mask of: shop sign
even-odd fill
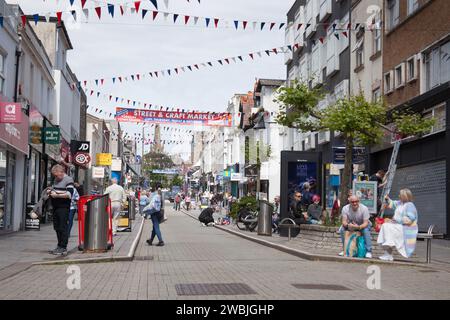
[[[53,145],[57,145],[61,143],[60,136],[60,129],[55,127],[48,127],[44,128],[44,143],[46,144]]]
[[[121,172],[122,170],[122,159],[120,158],[114,158],[116,159],[112,159],[111,171]]]
[[[31,105],[30,112],[29,121],[30,125],[29,134],[29,144],[35,149],[42,153],[43,153],[43,133],[44,119],[37,108]]]
[[[22,115],[24,121],[20,123],[15,124],[11,123],[0,123],[0,140],[20,151],[25,154],[28,154],[28,143],[29,127],[28,118],[26,115]]]
[[[240,173],[231,173],[231,181],[241,181],[242,177]]]
[[[22,121],[22,105],[21,103],[1,102],[0,103],[0,123],[21,123]]]
[[[73,160],[74,164],[81,167],[87,168],[90,162],[91,162],[91,158],[89,154],[79,152],[74,155]]]
[[[99,166],[111,166],[112,164],[112,154],[110,153],[98,153],[96,156],[96,165]]]
[[[362,163],[365,161],[366,152],[366,148],[364,147],[354,147],[353,150],[353,164],[357,164]],[[336,164],[344,164],[345,162],[345,147],[333,147],[333,163]]]
[[[80,141],[72,140],[70,146],[70,151],[72,155],[73,161],[74,164],[80,167],[82,167],[87,168],[90,162],[91,162],[90,149],[90,142],[86,141]]]
[[[93,167],[92,170],[92,178],[97,179],[104,178],[105,176],[105,171],[104,167]]]

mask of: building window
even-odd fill
[[[428,134],[433,134],[447,130],[446,129],[446,104],[444,103],[426,111],[422,116],[426,119],[433,119],[433,117],[436,121],[435,125],[433,126]]]
[[[427,91],[428,91],[446,82],[450,81],[450,42],[448,42],[441,46],[440,46],[425,54],[426,82]]]
[[[393,72],[391,71],[384,75],[384,86],[385,94],[388,94],[392,92],[393,90]]]
[[[407,3],[407,11],[408,15],[410,15],[414,13],[419,7],[419,1],[417,0],[408,0]]]
[[[381,48],[382,42],[382,34],[381,17],[379,12],[376,17],[374,22],[375,28],[374,26],[373,37],[374,41],[373,48],[373,54],[375,54],[381,51],[383,49]]]
[[[400,88],[404,86],[405,82],[404,71],[404,65],[403,63],[401,64],[395,68],[395,86],[396,88]]]
[[[364,64],[364,38],[360,38],[362,39],[358,40],[358,45],[356,49],[356,68],[362,67]]]
[[[417,65],[415,56],[408,59],[407,64],[407,81],[410,82],[417,79]]]
[[[5,55],[4,57],[1,53],[0,55],[0,94],[4,94],[4,86],[6,78],[5,73],[5,69],[4,71],[5,65]]]
[[[381,98],[381,90],[382,89],[378,88],[372,92],[372,102],[378,102]]]
[[[388,13],[387,11],[388,17],[389,29],[393,29],[394,27],[398,25],[400,19],[399,0],[387,0],[387,7]]]

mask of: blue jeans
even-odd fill
[[[361,230],[362,235],[364,236],[365,244],[367,252],[372,252],[372,246],[371,229],[372,225],[369,221],[369,224],[367,228]],[[342,226],[341,226],[339,231],[340,233],[343,246],[344,246],[345,242],[345,231],[348,231]]]
[[[71,230],[73,225],[73,222],[75,214],[77,211],[77,209],[70,209],[69,213],[68,230],[68,237],[70,237]]]
[[[159,216],[158,218],[159,212],[155,212],[150,215],[153,225],[150,241],[153,241],[155,237],[156,235],[161,243],[163,241],[159,225]]]

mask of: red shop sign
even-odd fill
[[[0,123],[21,123],[22,121],[22,104],[20,103],[4,102],[0,102]]]
[[[23,122],[17,124],[7,123],[0,123],[0,140],[4,142],[25,154],[28,154],[29,129],[28,117],[23,114],[21,115]]]

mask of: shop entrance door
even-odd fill
[[[12,230],[13,226],[14,198],[15,195],[14,190],[13,180],[15,176],[15,167],[16,169],[15,155],[9,152],[4,149],[0,149],[0,233],[4,232],[8,232]]]

